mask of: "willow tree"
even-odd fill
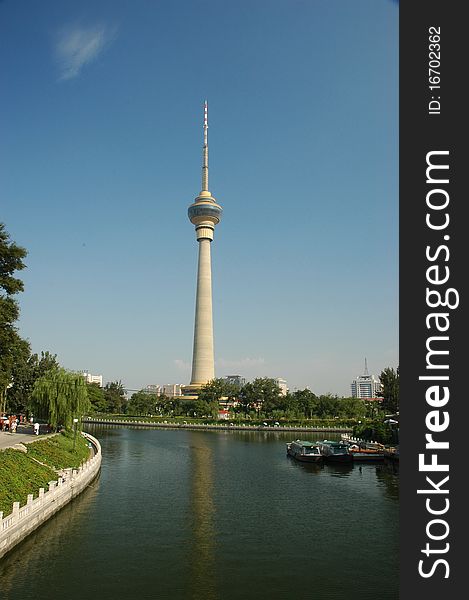
[[[68,429],[72,429],[74,417],[80,419],[90,408],[90,402],[88,397],[87,386],[84,378],[81,374],[67,371],[61,367],[47,372],[35,382],[31,397],[34,411],[37,416],[44,418],[55,428],[59,425],[63,425]]]

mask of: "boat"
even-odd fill
[[[317,443],[326,461],[337,462],[351,462],[353,459],[353,457],[349,451],[349,445],[341,441],[334,441],[324,440]]]
[[[317,463],[322,462],[323,458],[320,447],[316,443],[308,441],[296,440],[287,444],[287,454],[295,459],[299,461],[313,463]]]
[[[372,447],[368,447],[362,444],[353,444],[348,447],[349,452],[352,456],[354,461],[368,462],[383,461],[384,459],[384,448]]]

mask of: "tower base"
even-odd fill
[[[182,387],[181,390],[183,397],[189,397],[197,398],[205,384],[189,384]]]

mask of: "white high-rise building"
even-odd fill
[[[382,389],[382,384],[375,376],[368,373],[367,363],[365,358],[365,373],[356,377],[351,384],[352,397],[364,399],[377,398]]]

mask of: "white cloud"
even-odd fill
[[[113,40],[116,34],[116,28],[111,28],[104,26],[98,26],[84,27],[75,25],[63,29],[57,36],[55,50],[57,62],[59,63],[60,75],[59,80],[66,80],[71,79],[79,75],[83,67],[96,59]]]
[[[186,372],[190,370],[191,366],[190,364],[181,359],[176,359],[173,361],[176,367],[180,370]]]

